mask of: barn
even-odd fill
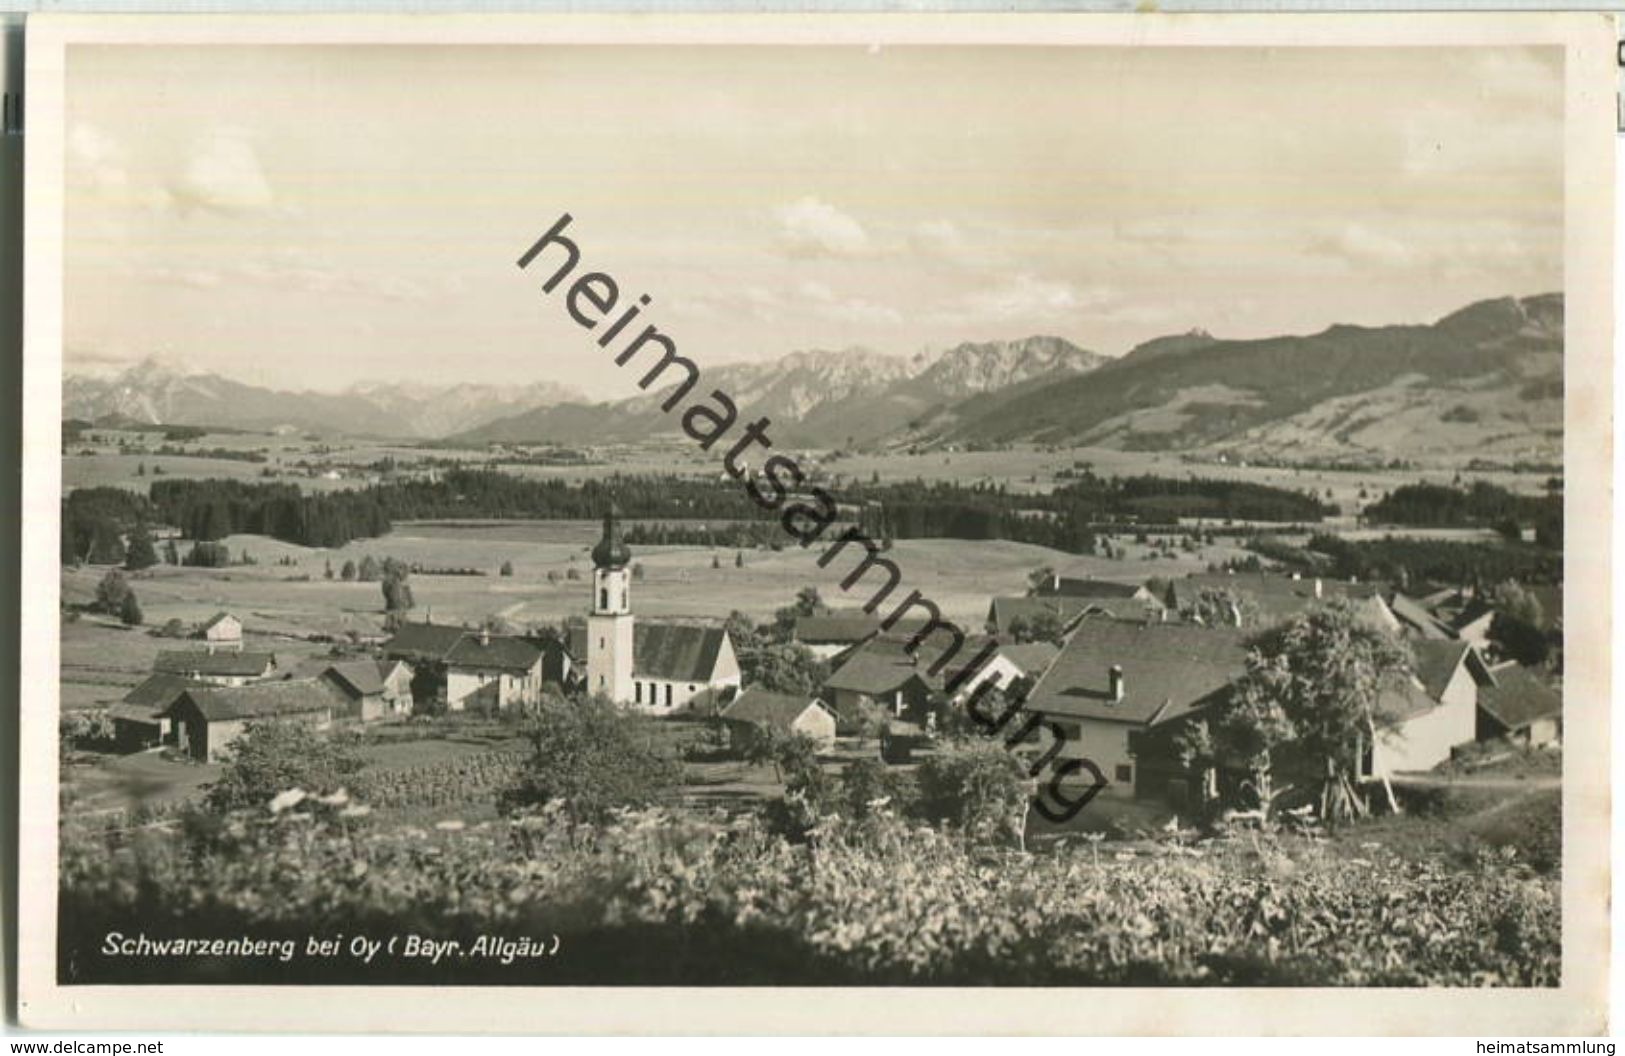
[[[200,626],[196,636],[204,641],[209,652],[221,650],[240,651],[243,646],[243,626],[240,620],[230,613],[222,611],[217,613]]]
[[[108,707],[108,713],[114,724],[116,745],[119,751],[131,752],[157,746],[172,740],[171,722],[165,713],[183,691],[203,685],[180,676],[156,672],[131,690],[122,700]]]
[[[345,705],[328,683],[313,679],[262,683],[230,687],[196,687],[185,690],[165,713],[174,724],[177,747],[199,762],[219,762],[230,757],[232,745],[252,722],[293,722],[324,730],[332,724],[334,713]]]
[[[836,735],[836,719],[833,711],[821,702],[805,695],[776,693],[757,687],[751,687],[743,692],[719,714],[729,737],[730,749],[743,753],[752,745],[774,737],[787,737],[798,734],[808,737],[817,743],[821,750],[833,746]]]

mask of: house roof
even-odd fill
[[[1387,603],[1390,609],[1403,626],[1425,639],[1446,640],[1454,637],[1454,632],[1446,623],[1430,613],[1422,602],[1395,591],[1389,598]]]
[[[1426,691],[1407,679],[1383,686],[1379,692],[1377,711],[1394,721],[1403,722],[1432,710],[1438,706],[1437,696]]]
[[[324,670],[324,675],[339,683],[350,696],[368,696],[382,694],[384,690],[383,677],[378,663],[368,659],[333,661]]]
[[[933,691],[943,692],[945,680],[958,674],[965,664],[980,658],[982,667],[996,654],[982,652],[994,640],[986,636],[967,636],[963,646],[934,674],[931,670],[943,657],[951,640],[946,634],[931,634],[912,654],[908,648],[913,636],[906,634],[877,635],[851,651],[824,683],[825,688],[875,695],[892,692],[916,678]]]
[[[1001,647],[1000,654],[1029,676],[1035,677],[1041,674],[1053,661],[1060,651],[1059,647],[1049,642],[1032,642]]]
[[[1070,576],[1062,574],[1044,589],[1046,594],[1089,599],[1131,599],[1143,595],[1151,601],[1156,601],[1138,584],[1116,582],[1081,576]]]
[[[1358,602],[1375,598],[1381,602],[1381,584],[1369,582],[1350,583],[1326,578],[1305,577],[1296,579],[1288,575],[1265,573],[1198,573],[1174,581],[1172,585],[1177,606],[1182,610],[1193,604],[1203,589],[1230,589],[1253,600],[1264,623],[1275,623],[1289,619],[1311,609],[1321,602],[1339,597]],[[1320,584],[1320,595],[1316,594],[1316,583]]]
[[[225,721],[302,714],[331,709],[335,702],[332,689],[314,679],[257,683],[236,687],[197,687],[186,690],[169,709],[171,714],[189,700],[208,721]]]
[[[387,655],[416,660],[445,660],[450,652],[468,632],[466,627],[425,623],[407,623],[400,626],[395,633],[383,646]]]
[[[1146,602],[1131,598],[1094,598],[1048,595],[1044,596],[999,596],[992,599],[989,606],[988,621],[996,633],[1007,633],[1016,619],[1029,620],[1040,615],[1054,615],[1064,625],[1091,607],[1111,614],[1125,617],[1140,614],[1146,607]]]
[[[634,627],[634,647],[633,670],[635,677],[654,678],[668,681],[697,683],[709,681],[720,658],[727,635],[724,627],[692,624],[638,622]]]
[[[229,677],[258,677],[275,664],[274,654],[263,652],[215,652],[176,650],[159,651],[154,663],[154,671],[182,675]]]
[[[1433,700],[1438,700],[1444,692],[1458,667],[1471,655],[1476,656],[1476,651],[1470,642],[1455,640],[1423,640],[1410,643],[1414,659],[1413,671]],[[1492,683],[1493,679],[1480,658],[1474,676],[1481,686]]]
[[[1479,690],[1478,706],[1508,730],[1521,729],[1540,719],[1562,715],[1562,693],[1548,684],[1529,668],[1514,663],[1492,669],[1497,684]]]
[[[200,684],[177,674],[159,672],[151,675],[129,691],[122,699],[121,703],[137,709],[146,709],[151,715],[156,715],[166,709],[182,691]]]
[[[221,611],[211,617],[201,625],[200,630],[206,632],[224,621],[228,619],[236,619],[230,612]]]
[[[881,619],[877,616],[858,610],[845,612],[837,612],[797,617],[793,633],[794,640],[807,644],[854,644],[882,631]],[[920,619],[900,620],[890,629],[890,633],[913,633],[925,626],[926,621]]]
[[[512,636],[490,635],[483,638],[477,633],[467,633],[451,647],[445,658],[448,666],[481,670],[528,671],[537,666],[543,654],[539,647],[526,639]]]
[[[1205,703],[1245,671],[1246,650],[1242,633],[1233,628],[1157,622],[1092,619],[1083,621],[1030,692],[1024,706],[1026,710],[1067,717],[1092,718],[1146,725],[1178,717]],[[1110,668],[1115,665],[1123,669],[1123,699],[1114,703],[1110,698]]]
[[[121,703],[111,704],[106,710],[110,718],[156,726],[169,706],[167,704],[160,708],[154,708],[143,705]]]
[[[383,658],[376,661],[376,666],[380,680],[386,680],[394,676],[397,669],[404,668],[410,669],[404,660],[396,658]]]
[[[789,731],[797,720],[810,708],[822,708],[821,704],[807,696],[773,692],[757,687],[750,687],[719,712],[722,719],[751,723],[755,725]]]
[[[1449,623],[1457,631],[1464,630],[1487,617],[1493,617],[1495,611],[1491,605],[1484,601],[1475,598],[1468,601],[1466,605],[1449,617]]]

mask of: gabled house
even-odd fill
[[[836,719],[833,711],[820,701],[806,696],[771,692],[757,686],[745,690],[720,712],[719,716],[728,732],[730,749],[740,753],[762,739],[775,736],[782,737],[798,734],[809,737],[823,750],[833,745],[836,737]]]
[[[241,621],[232,614],[224,611],[217,613],[199,627],[196,636],[204,641],[208,650],[212,652],[218,650],[241,650],[243,646],[243,627]]]
[[[190,688],[182,692],[165,714],[174,723],[177,746],[199,762],[219,762],[230,757],[233,745],[251,723],[266,722],[297,723],[324,730],[332,724],[335,710],[343,706],[330,686],[316,679],[256,683],[251,685]]]
[[[421,663],[444,663],[452,649],[469,631],[463,626],[408,622],[400,625],[382,647],[384,656],[414,665]]]
[[[296,672],[304,672],[328,684],[343,701],[343,708],[335,713],[335,717],[353,721],[368,722],[381,719],[392,712],[385,699],[385,686],[378,662],[369,658],[358,659],[317,661],[310,665],[302,665]]]
[[[1083,576],[1057,573],[1037,586],[1036,594],[1041,597],[1067,597],[1097,602],[1115,613],[1115,607],[1131,607],[1133,615],[1139,615],[1147,607],[1162,608],[1165,602],[1141,584],[1123,583]]]
[[[1078,619],[1086,613],[1104,614],[1128,618],[1140,615],[1148,608],[1139,598],[1127,597],[1097,599],[1056,595],[1041,596],[999,596],[991,599],[986,619],[986,629],[990,634],[1006,637],[1015,634],[1022,624],[1031,625],[1035,619],[1055,620],[1063,634],[1070,631]]]
[[[1535,747],[1559,744],[1562,737],[1563,711],[1561,691],[1540,677],[1537,672],[1514,661],[1492,667],[1495,684],[1479,690],[1477,736],[1480,741],[1506,738],[1514,743]]]
[[[543,651],[538,645],[524,638],[494,635],[481,631],[467,633],[455,643],[446,655],[446,708],[451,711],[478,710],[497,712],[538,704],[541,700]]]
[[[121,751],[129,752],[142,750],[172,741],[172,726],[166,712],[184,690],[205,685],[181,676],[156,672],[130,690],[121,700],[107,708],[114,725],[116,747]]]
[[[1445,621],[1434,615],[1423,602],[1396,591],[1387,596],[1388,608],[1400,625],[1401,632],[1405,637],[1433,640],[1449,640],[1457,637],[1454,629]]]
[[[1010,659],[996,640],[982,636],[967,637],[957,651],[945,631],[931,634],[910,650],[914,635],[884,634],[868,639],[841,659],[821,688],[821,695],[830,703],[844,729],[859,724],[867,707],[881,711],[899,732],[923,734],[935,728],[947,708],[965,701],[984,682],[1005,688],[1027,674]]]
[[[165,650],[158,653],[153,666],[154,672],[179,676],[190,680],[220,686],[237,686],[271,677],[276,669],[276,655],[266,652],[215,652],[184,650]]]
[[[1205,588],[1228,590],[1246,597],[1257,607],[1257,626],[1267,627],[1295,617],[1333,598],[1348,600],[1368,624],[1390,634],[1401,633],[1401,624],[1386,604],[1382,584],[1370,582],[1346,582],[1327,578],[1273,573],[1199,573],[1172,582],[1171,591],[1176,609],[1182,613],[1190,611]]]
[[[1062,732],[1060,758],[1087,759],[1096,765],[1105,784],[1101,794],[1121,796],[1166,794],[1170,778],[1183,781],[1183,769],[1159,758],[1144,774],[1137,765],[1138,737],[1154,727],[1184,719],[1215,701],[1245,670],[1246,648],[1241,630],[1160,621],[1091,619],[1082,621],[1026,697],[1021,710],[1054,724]],[[1033,742],[1033,751],[1047,752],[1053,744],[1047,732]]]
[[[379,673],[385,710],[391,714],[406,714],[411,712],[413,706],[412,685],[414,672],[410,664],[399,659],[384,658],[374,661]]]
[[[821,659],[834,659],[876,634],[883,633],[880,617],[864,612],[860,609],[801,616],[796,620],[791,639],[806,646]],[[890,633],[899,634],[912,634],[924,626],[924,620],[903,620],[895,624]]]

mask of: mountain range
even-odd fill
[[[806,447],[983,446],[1022,442],[1148,450],[1189,450],[1283,457],[1480,455],[1540,459],[1561,457],[1564,304],[1561,293],[1478,302],[1429,324],[1331,327],[1310,335],[1227,341],[1200,330],[1157,338],[1113,359],[1052,336],[958,345],[901,358],[862,349],[797,351],[769,362],[706,367],[701,384],[733,396],[743,420],[768,416],[776,443]],[[635,442],[678,431],[678,417],[661,412],[659,390],[597,404],[552,381],[520,387],[373,384],[333,394],[271,390],[211,375],[182,372],[148,361],[109,379],[69,376],[64,383],[64,416],[90,419],[123,416],[149,422],[308,430],[440,440],[450,444]]]
[[[424,439],[443,437],[538,405],[583,399],[577,390],[548,381],[518,387],[462,383],[442,386],[401,383],[363,383],[338,393],[286,391],[247,384],[213,374],[188,372],[149,358],[110,378],[68,374],[63,381],[63,417],[91,420],[123,419],[152,424],[223,426],[247,429],[289,428],[326,434],[338,431],[354,435]]]
[[[723,365],[703,371],[702,385],[727,393],[737,403],[742,421],[767,416],[774,424],[771,434],[780,443],[822,447],[871,444],[899,431],[918,418],[976,396],[1042,377],[1069,377],[1093,370],[1109,360],[1057,337],[1037,336],[1021,340],[965,344],[906,357],[887,356],[863,349],[796,351],[769,363]],[[666,389],[603,405],[559,404],[492,422],[451,439],[459,443],[548,441],[580,444],[588,436],[602,440],[635,441],[678,428],[674,417],[660,410]]]

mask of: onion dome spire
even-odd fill
[[[631,551],[623,540],[618,519],[620,511],[613,502],[604,516],[602,537],[590,552],[595,567],[601,569],[624,568],[631,561]]]

